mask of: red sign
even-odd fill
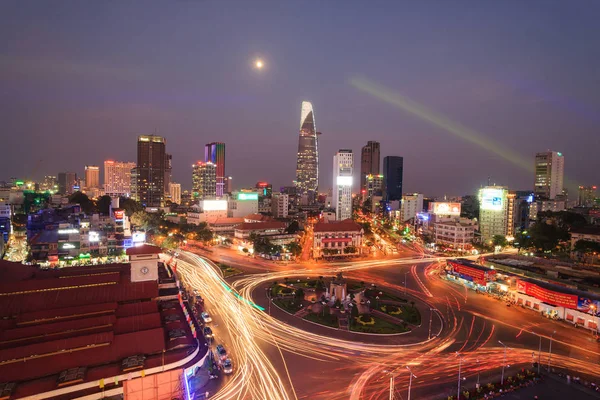
[[[116,220],[123,220],[124,218],[124,210],[118,209],[116,210],[114,210],[115,221]]]
[[[335,242],[351,242],[352,240],[352,238],[326,238],[322,239],[323,244],[324,243]]]
[[[533,297],[545,303],[572,309],[577,309],[578,303],[578,296],[549,290],[529,282],[518,280],[517,283],[517,290]]]
[[[491,270],[487,271],[472,267],[452,262],[447,262],[452,268],[455,273],[472,278],[472,281],[478,284],[485,286],[488,281],[495,275],[495,271]]]

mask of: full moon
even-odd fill
[[[255,67],[258,69],[262,69],[264,65],[262,60],[259,59],[255,61]]]

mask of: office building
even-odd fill
[[[383,161],[383,174],[384,178],[383,182],[383,199],[387,202],[398,201],[402,199],[403,179],[403,158],[398,156],[386,156]]]
[[[383,179],[384,179],[383,175],[374,175],[370,174],[365,177],[364,181],[364,185],[361,189],[362,199],[364,201],[368,199],[372,201],[374,196],[377,197],[381,197],[383,190]]]
[[[166,139],[160,136],[154,135],[139,135],[137,145],[137,163],[134,174],[136,179],[136,184],[134,196],[136,200],[140,202],[146,207],[160,207],[164,205],[165,195],[165,177],[167,173],[168,157],[166,151]]]
[[[194,200],[212,199],[217,196],[217,190],[216,165],[210,161],[206,162],[199,161],[193,165],[192,180],[192,195]]]
[[[123,162],[111,160],[106,160],[104,163],[104,190],[105,194],[114,197],[123,196],[127,197],[131,195],[131,172],[137,165],[133,162]]]
[[[88,189],[98,189],[100,186],[100,171],[98,166],[86,165],[85,168],[85,187]]]
[[[449,221],[437,222],[434,225],[434,231],[436,244],[458,250],[468,250],[472,248],[472,243],[474,238],[475,226],[473,223],[461,222],[454,220],[447,220]]]
[[[361,167],[360,186],[361,190],[364,189],[367,182],[367,176],[379,176],[380,172],[380,143],[375,141],[368,141],[366,146],[362,147],[361,154]]]
[[[289,206],[289,195],[281,193],[277,193],[273,195],[271,201],[272,213],[275,218],[287,218],[288,214]]]
[[[297,193],[299,197],[306,197],[308,205],[314,203],[316,199],[318,188],[318,133],[316,128],[313,108],[311,102],[303,101],[301,108],[301,117],[297,157],[296,180]]]
[[[205,162],[212,162],[216,167],[216,196],[221,197],[230,190],[226,186],[227,181],[226,181],[225,144],[220,142],[214,142],[205,145]]]
[[[257,214],[259,205],[259,197],[258,193],[254,192],[245,192],[234,192],[231,197],[229,197],[227,201],[228,217],[238,218],[242,218],[248,215],[253,214]]]
[[[170,192],[170,187],[172,167],[172,155],[170,154],[166,154],[165,157],[165,172],[164,183],[165,187],[164,192],[165,192],[165,196],[168,196]]]
[[[169,185],[169,195],[172,203],[174,203],[180,205],[181,203],[181,184],[172,182],[170,182]]]
[[[578,206],[583,207],[593,207],[595,204],[597,186],[579,186],[578,191]]]
[[[517,232],[528,229],[529,226],[531,207],[534,198],[533,193],[526,191],[510,191],[507,195],[507,225],[506,236],[510,237],[514,237]]]
[[[58,174],[58,194],[68,195],[72,194],[76,191],[75,189],[78,185],[77,174],[73,172],[62,172]]]
[[[423,194],[419,193],[410,194],[404,195],[403,194],[400,209],[400,214],[403,222],[404,222],[416,219],[417,214],[423,211]]]
[[[534,193],[536,197],[550,200],[554,200],[557,195],[561,195],[563,192],[564,166],[564,157],[561,152],[548,151],[546,152],[537,153],[535,157],[535,172]]]
[[[336,219],[341,221],[347,219],[352,218],[352,193],[353,171],[353,154],[352,150],[346,149],[341,149],[333,156],[333,201],[332,206],[336,211]]]
[[[508,191],[507,187],[493,186],[484,187],[479,190],[480,207],[479,214],[479,222],[481,235],[484,242],[491,241],[495,235],[507,236],[508,224]]]
[[[45,176],[40,188],[41,191],[49,191],[53,192],[53,193],[58,191],[58,181],[56,176]]]

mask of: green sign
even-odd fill
[[[237,199],[240,200],[258,200],[258,193],[239,193]]]

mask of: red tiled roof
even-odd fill
[[[128,333],[151,329],[163,327],[161,321],[160,314],[157,312],[152,314],[136,315],[117,319],[115,324],[114,329],[115,334],[119,334]]]
[[[234,229],[244,231],[263,230],[280,229],[284,229],[288,226],[285,222],[269,221],[268,222],[248,223],[243,223],[239,225]]]
[[[158,254],[162,253],[162,249],[159,247],[151,245],[144,244],[140,246],[131,247],[126,250],[126,254],[129,255],[133,255],[154,254]]]
[[[210,225],[225,225],[236,224],[240,224],[244,222],[244,218],[231,217],[223,218],[216,217],[212,218],[208,218],[206,222]]]
[[[244,217],[244,222],[253,221],[259,221],[264,222],[272,220],[272,217],[261,214],[255,213],[254,214],[250,214]]]
[[[314,232],[358,232],[362,230],[362,226],[350,219],[340,221],[324,222],[318,222],[314,227]]]
[[[44,322],[44,320],[64,320],[82,317],[83,316],[106,314],[113,313],[117,306],[117,302],[113,302],[109,303],[104,303],[85,305],[79,305],[71,307],[46,309],[37,310],[30,312],[20,313],[15,322],[16,324],[39,323]]]

